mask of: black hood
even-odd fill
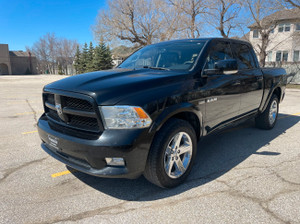
[[[131,96],[136,93],[154,88],[184,81],[186,77],[182,72],[160,70],[146,69],[133,70],[123,69],[114,69],[112,70],[100,71],[73,76],[48,84],[44,89],[53,89],[86,94],[95,98],[98,105],[112,105],[127,97]]]

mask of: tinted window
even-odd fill
[[[249,69],[256,68],[256,67],[253,56],[251,52],[249,47],[247,45],[243,44],[239,44],[233,43],[233,49],[235,53],[236,58],[238,62],[238,68],[241,70],[245,69]]]
[[[229,43],[225,42],[216,42],[216,43],[211,49],[209,54],[207,58],[205,69],[214,69],[215,63],[216,62],[222,60],[229,59],[233,59],[232,54]]]

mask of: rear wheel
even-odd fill
[[[183,120],[175,119],[170,119],[157,134],[154,140],[150,150],[145,170],[144,175],[149,181],[158,186],[167,188],[174,187],[182,183],[187,177],[191,170],[194,159],[196,154],[197,144],[196,135],[194,130],[192,126],[187,122]]]
[[[255,119],[256,125],[259,128],[268,130],[273,128],[275,125],[277,120],[279,108],[279,104],[277,95],[273,94],[267,107],[263,113],[261,114]]]

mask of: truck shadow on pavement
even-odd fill
[[[226,129],[218,133],[210,135],[198,143],[198,148],[197,157],[195,161],[194,166],[187,180],[181,185],[172,189],[162,189],[148,182],[143,176],[135,180],[119,179],[110,179],[94,177],[80,172],[72,172],[74,176],[86,184],[103,193],[122,200],[133,201],[150,201],[170,197],[200,186],[212,181],[223,175],[245,160],[253,154],[257,154],[261,156],[280,156],[280,152],[264,151],[256,152],[262,147],[269,144],[273,140],[287,131],[290,128],[297,124],[300,120],[300,116],[293,116],[285,114],[279,114],[279,118],[275,127],[271,130],[262,130],[255,128],[254,120],[250,120],[240,125],[233,128]]]

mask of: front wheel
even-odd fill
[[[183,120],[176,119],[172,119],[167,122],[157,134],[152,144],[149,154],[144,174],[147,180],[158,186],[166,188],[174,187],[182,183],[187,177],[191,170],[194,159],[195,159],[197,147],[197,143],[195,131],[189,123]]]
[[[279,108],[279,103],[277,95],[273,94],[267,107],[263,113],[261,114],[255,119],[256,125],[259,128],[268,130],[273,128],[274,127],[277,120]]]

